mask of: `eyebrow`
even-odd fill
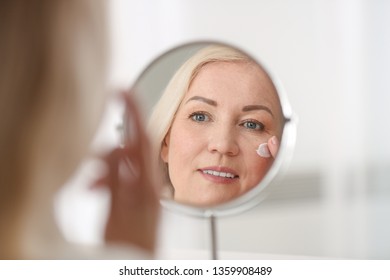
[[[199,96],[194,96],[192,97],[185,102],[187,103],[191,101],[195,101],[194,100],[203,102],[213,106],[217,106],[217,102],[213,100],[203,97]]]
[[[243,107],[242,111],[245,112],[259,110],[263,110],[267,112],[272,116],[274,116],[271,110],[267,106],[263,105],[248,105]],[[217,106],[217,102],[211,99],[199,96],[194,96],[192,97],[186,101],[186,104],[191,101],[199,101],[203,102],[212,106]]]
[[[261,105],[248,105],[243,107],[242,111],[245,112],[256,110],[263,110],[267,112],[272,116],[274,116],[271,110],[271,108],[270,110],[267,106]]]

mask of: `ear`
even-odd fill
[[[169,152],[169,148],[170,134],[168,133],[165,137],[162,144],[160,154],[161,159],[166,163],[168,163]]]

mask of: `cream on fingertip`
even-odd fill
[[[271,157],[271,154],[267,143],[262,143],[262,145],[261,143],[256,151],[259,156],[264,158],[268,158]]]

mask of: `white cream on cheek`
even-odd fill
[[[271,154],[267,143],[263,143],[259,145],[257,150],[256,151],[259,156],[264,158],[268,158],[271,157]]]

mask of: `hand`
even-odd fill
[[[130,97],[130,94],[126,93],[121,97],[125,100],[127,115],[126,113],[127,124],[133,123],[133,130],[131,139],[126,139],[125,144],[123,148],[116,148],[108,153],[103,159],[108,168],[108,173],[96,181],[94,185],[104,186],[108,187],[111,193],[111,203],[109,215],[105,231],[105,240],[109,243],[125,243],[138,246],[151,252],[155,250],[155,242],[159,210],[159,201],[155,182],[158,175],[153,173],[150,155],[150,145],[144,129],[136,106]]]
[[[269,150],[272,157],[275,158],[279,149],[279,141],[276,136],[274,136],[270,138],[267,143],[268,147]]]

